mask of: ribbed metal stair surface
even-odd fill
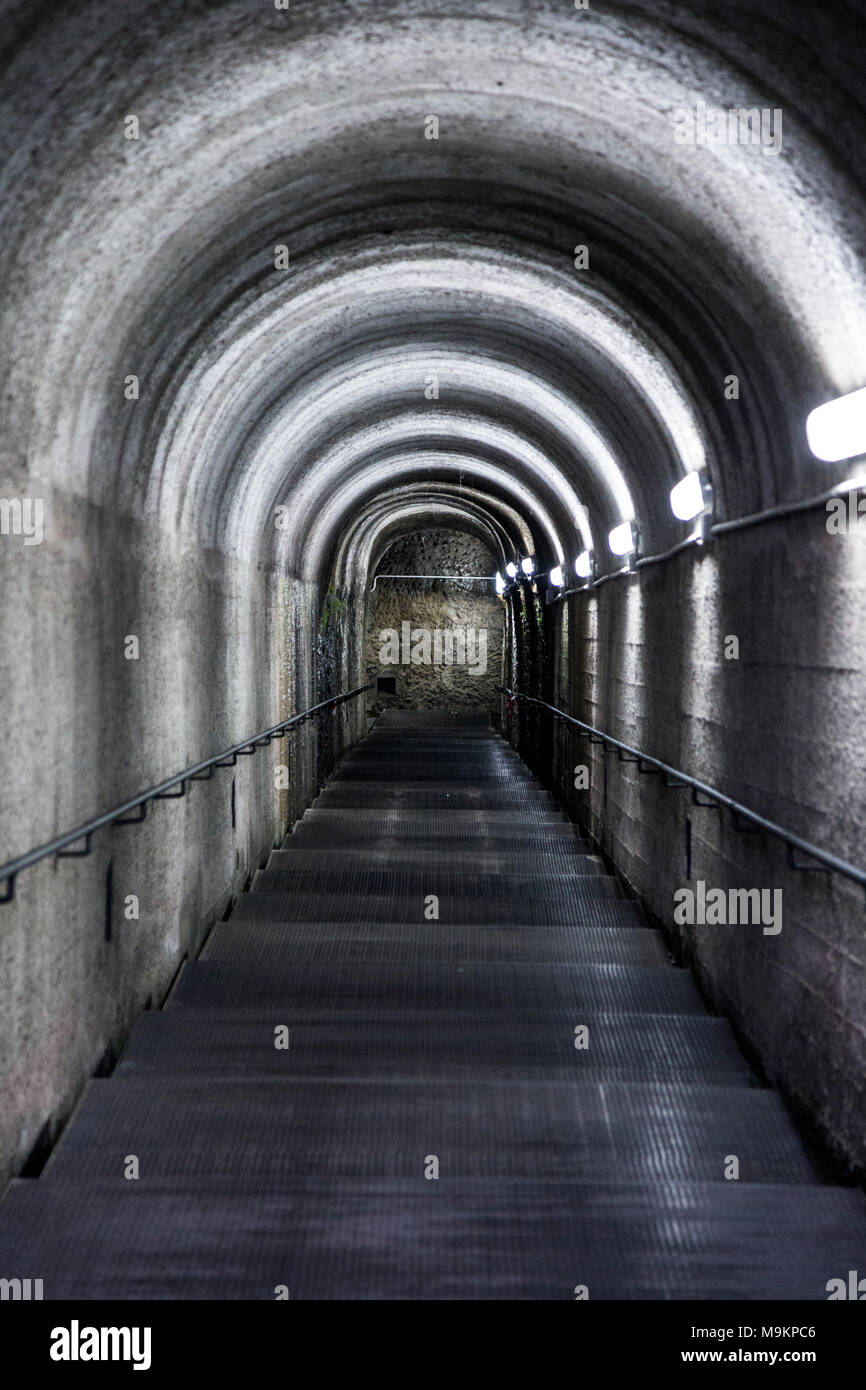
[[[419,781],[414,785],[404,777],[398,784],[382,777],[378,780],[359,780],[334,783],[322,792],[318,804],[324,809],[355,808],[361,809],[434,810],[446,811],[463,810],[489,811],[493,810],[508,811],[512,817],[515,835],[529,822],[541,825],[548,821],[561,821],[561,814],[557,813],[552,798],[547,794],[522,785],[515,786],[504,779],[482,785],[467,782],[463,787],[451,780],[445,787],[433,781]]]
[[[423,844],[389,849],[369,846],[362,848],[344,847],[338,859],[342,873],[360,874],[403,873],[408,870],[415,874],[448,867],[451,874],[474,874],[503,878],[515,876],[513,848],[490,849],[483,844],[468,849],[464,843],[461,848],[435,849]],[[567,878],[598,875],[604,872],[600,859],[586,854],[574,855],[574,841],[553,839],[548,843],[541,839],[533,849],[534,875],[544,880],[552,876]],[[330,847],[313,841],[303,846],[272,851],[267,866],[268,871],[281,871],[289,884],[300,874],[333,866],[333,857]],[[257,877],[252,887],[262,886],[263,880]]]
[[[483,907],[501,897],[517,902],[525,895],[549,898],[570,907],[576,899],[622,897],[621,890],[609,876],[574,872],[543,865],[533,874],[512,869],[486,874],[480,867],[475,875],[467,874],[464,865],[453,866],[447,855],[422,868],[415,864],[395,861],[393,868],[335,864],[288,868],[270,866],[256,875],[250,891],[273,897],[332,894],[352,900],[363,900],[367,895],[405,902],[407,921],[419,910],[434,878],[441,910],[447,904],[452,915],[471,903]]]
[[[340,964],[357,963],[407,964],[416,962],[465,964],[490,963],[597,963],[651,965],[666,961],[665,946],[658,935],[644,930],[628,930],[629,922],[617,905],[603,926],[554,927],[536,926],[489,927],[477,932],[466,926],[441,923],[430,925],[370,922],[352,925],[334,922],[293,924],[291,930],[281,921],[252,922],[235,920],[221,924],[213,931],[201,958],[208,961],[254,960],[278,969],[307,962]],[[622,904],[628,912],[633,904]]]
[[[433,841],[436,853],[471,848],[506,852],[512,860],[517,825],[513,811],[479,811],[463,808],[458,823],[453,814],[455,808],[393,811],[382,808],[367,808],[360,820],[354,808],[314,808],[302,817],[283,846],[308,849],[313,846],[338,846],[342,854],[354,846],[409,849],[430,848]],[[584,854],[590,848],[559,815],[534,815],[519,822],[521,848],[544,849],[561,843]]]
[[[351,969],[319,962],[279,970],[272,964],[202,960],[185,966],[167,1007],[240,1008],[248,1000],[260,1008],[278,1012],[281,1003],[302,1008],[305,1002],[324,1008],[362,1006],[365,1001],[380,1007],[413,1008],[459,1008],[502,1016],[502,1028],[512,1016],[545,1016],[548,1011],[573,1006],[577,1025],[586,1009],[704,1014],[705,1008],[691,976],[685,971],[652,967],[566,963],[459,963],[449,970],[427,961],[402,964],[391,962],[353,963]]]
[[[826,1280],[862,1266],[862,1195],[840,1188],[734,1183],[688,1183],[661,1179],[640,1183],[441,1178],[437,1181],[300,1178],[249,1181],[240,1196],[236,1178],[226,1176],[183,1182],[156,1179],[47,1185],[40,1193],[35,1182],[15,1184],[3,1216],[8,1251],[27,1251],[33,1268],[52,1268],[51,1297],[62,1299],[273,1299],[277,1286],[286,1286],[293,1300],[573,1300],[579,1284],[595,1299],[798,1299],[824,1298]]]
[[[636,1180],[659,1175],[699,1181],[722,1180],[725,1154],[738,1154],[742,1181],[814,1183],[816,1175],[775,1092],[766,1090],[714,1087],[691,1083],[564,1082],[507,1080],[284,1080],[276,1076],[225,1079],[216,1087],[211,1077],[173,1077],[170,1089],[157,1074],[144,1077],[92,1081],[70,1128],[49,1161],[41,1181],[103,1179],[117,1173],[126,1154],[137,1154],[142,1170],[152,1177],[246,1176],[412,1177],[426,1153],[434,1153],[448,1173],[465,1178],[510,1177],[587,1181],[614,1168],[621,1178]]]
[[[690,972],[674,967],[664,943],[515,754],[480,717],[390,710],[347,757],[194,961],[186,963],[162,1009],[143,1014],[112,1077],[91,1081],[40,1177],[13,1182],[0,1210],[0,1264],[43,1280],[45,1299],[272,1299],[282,1285],[296,1299],[438,1300],[573,1299],[579,1284],[595,1299],[825,1299],[827,1280],[866,1266],[866,1206],[861,1193],[824,1182],[778,1095],[763,1084],[743,1057],[725,1020],[709,1015]],[[135,1155],[139,1177],[124,1176]]]
[[[454,821],[451,808],[420,810],[371,808],[360,822],[353,808],[329,808],[314,806],[298,821],[282,848],[298,847],[300,837],[306,841],[338,842],[343,846],[375,844],[384,839],[388,845],[430,847],[432,837],[437,851],[447,848],[447,842],[454,842],[455,848],[484,845],[513,852],[516,823],[514,810],[478,811],[464,807],[458,824]],[[554,840],[561,840],[573,848],[588,853],[589,846],[560,815],[551,814],[544,816],[535,813],[520,820],[521,844],[527,841],[542,847]]]
[[[324,1076],[365,1079],[381,1074],[393,1074],[395,1055],[413,1079],[486,1076],[575,1081],[574,1023],[571,1010],[542,1019],[514,1019],[505,1031],[492,1028],[486,1018],[448,1010],[393,1010],[368,1008],[356,1013],[346,1010],[294,1011],[289,1051],[275,1050],[272,1029],[259,1013],[238,1010],[202,1013],[177,1008],[143,1014],[115,1074],[170,1073],[297,1077]],[[753,1078],[725,1019],[699,1015],[584,1013],[592,1038],[592,1047],[580,1053],[580,1079],[642,1081],[702,1080],[710,1085],[748,1084]]]
[[[245,897],[237,908],[237,920],[281,920],[285,922],[313,922],[320,919],[344,922],[359,920],[404,922],[424,899],[422,893],[398,892],[364,893],[350,889],[340,892],[339,875],[337,885],[327,892],[293,892],[290,886],[279,885],[272,891],[262,887]],[[585,876],[582,881],[573,880],[566,891],[533,894],[532,884],[521,880],[519,895],[513,898],[507,893],[507,882],[496,892],[476,897],[454,894],[441,899],[441,919],[482,926],[492,918],[528,925],[568,924],[591,903],[615,901],[618,886],[603,877]]]

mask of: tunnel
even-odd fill
[[[866,687],[866,229],[862,3],[501,0],[138,0],[2,0],[0,553],[2,654],[0,1264],[4,1299],[38,1277],[44,1299],[826,1299],[866,1262],[866,991],[863,698]]]

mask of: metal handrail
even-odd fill
[[[0,883],[5,884],[4,894],[0,898],[0,906],[14,899],[16,878],[21,872],[48,857],[87,857],[91,852],[91,842],[93,834],[107,826],[139,824],[145,820],[149,803],[162,799],[178,799],[185,796],[188,782],[211,779],[217,768],[237,765],[238,756],[251,756],[261,747],[281,738],[295,726],[326,710],[334,711],[341,704],[373,688],[374,681],[328,699],[206,759],[151,787],[143,792],[44,844],[0,866]],[[83,848],[75,849],[69,847],[83,841]]]
[[[508,696],[510,710],[518,699],[541,707],[559,719],[574,726],[592,742],[616,749],[620,761],[637,763],[640,773],[661,774],[666,787],[691,789],[692,804],[731,811],[733,828],[739,833],[766,833],[785,843],[787,861],[790,867],[799,871],[834,872],[850,879],[866,890],[866,872],[809,842],[730,797],[716,788],[616,739],[604,732],[539,699],[503,686],[496,687]],[[798,852],[814,862],[804,863],[797,859]]]

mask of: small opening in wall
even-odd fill
[[[392,676],[386,676],[382,677],[377,677],[376,686],[376,691],[377,695],[396,695],[396,677]]]

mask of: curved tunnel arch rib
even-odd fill
[[[589,164],[582,172],[595,178],[573,178],[573,187],[603,187],[607,190],[609,212],[618,207],[622,228],[632,222],[656,238],[654,261],[657,272],[664,263],[664,220],[649,224],[646,210],[659,208],[659,197],[652,189],[642,189],[640,198],[635,196],[642,155],[650,145],[658,155],[659,117],[685,96],[682,77],[662,57],[660,48],[640,50],[633,37],[620,30],[616,17],[582,17],[583,28],[564,32],[552,9],[543,6],[528,25],[522,16],[520,69],[526,93],[516,106],[514,92],[484,91],[483,125],[490,166],[499,163],[500,144],[513,134],[515,109],[524,121],[513,166],[515,191],[523,187],[527,191],[541,182],[545,161],[553,168],[564,152],[566,131],[578,117],[584,127],[599,129],[600,138],[608,140],[618,152],[618,174],[605,167],[604,178]],[[145,150],[138,150],[154,178],[143,180],[146,191],[161,202],[163,214],[158,222],[174,240],[174,252],[168,255],[169,242],[155,242],[154,253],[162,259],[162,274],[153,274],[153,260],[137,258],[133,271],[146,296],[153,296],[161,280],[167,289],[187,261],[199,254],[208,237],[208,220],[215,217],[217,226],[231,223],[233,205],[258,209],[269,198],[272,203],[285,198],[286,185],[268,169],[273,191],[256,199],[249,196],[257,176],[254,152],[243,143],[245,131],[260,127],[261,102],[271,102],[280,86],[290,106],[293,81],[297,83],[308,49],[315,49],[320,41],[304,31],[303,6],[295,45],[286,53],[276,35],[257,35],[257,95],[247,106],[245,117],[230,134],[213,119],[206,87],[186,96],[187,115],[182,119],[166,118],[166,127],[177,144],[161,150],[156,168]],[[779,294],[778,313],[787,315],[800,297],[804,320],[813,324],[829,320],[826,302],[821,315],[806,312],[813,297],[811,285],[795,284],[798,245],[826,248],[824,296],[830,291],[849,340],[862,336],[862,288],[838,256],[840,242],[809,218],[809,206],[797,181],[799,172],[815,154],[808,129],[800,128],[796,133],[792,154],[772,183],[765,177],[772,161],[749,161],[742,151],[718,151],[696,171],[696,162],[691,158],[688,183],[691,211],[679,205],[680,230],[693,221],[704,247],[718,241],[721,227],[727,230],[730,266],[743,245],[757,254],[761,251],[760,220],[770,200],[786,199],[793,215],[788,221],[789,250],[774,258],[772,284],[784,282],[785,292]],[[357,61],[338,42],[333,55],[337,101],[331,100],[315,137],[309,137],[300,164],[323,171],[329,169],[328,139],[339,131],[341,138],[353,131],[355,140],[369,144],[379,122],[389,137],[393,157],[394,134],[411,126],[409,97],[402,108],[392,109],[388,117],[379,110],[359,71]],[[514,64],[505,54],[513,33],[513,17],[506,6],[492,26],[489,17],[482,22],[441,17],[437,22],[441,42],[453,57],[454,93],[442,96],[446,107],[453,101],[456,108],[452,121],[461,154],[466,146],[481,176],[484,167],[477,159],[479,114],[473,111],[472,92],[477,83],[472,44],[483,32],[487,48],[505,40],[500,56],[504,72],[511,72]],[[687,56],[694,76],[700,75],[708,86],[720,86],[726,78],[739,98],[748,86],[748,79],[724,67],[725,58],[680,35],[678,53]],[[411,87],[413,73],[420,81],[425,61],[414,45],[412,26],[405,35],[380,33],[382,65],[401,71],[404,86]],[[210,208],[203,218],[200,203],[193,217],[188,199],[179,199],[176,207],[167,207],[157,174],[162,170],[183,165],[185,179],[220,191],[213,193]],[[599,86],[597,71],[587,66],[602,36],[611,44],[622,67],[614,92]],[[430,167],[430,149],[410,153],[405,136],[397,140],[398,155],[390,161],[396,170],[412,164],[434,178],[447,177],[447,157]],[[832,333],[823,332],[820,348],[826,363],[832,362],[837,380],[852,373],[850,357],[843,364],[834,348],[840,319],[836,317]],[[675,175],[689,155],[671,143],[667,155],[671,176],[663,193],[671,206],[683,203]],[[750,359],[749,373],[754,382],[772,375],[772,362],[761,372],[752,345],[741,342],[741,357]],[[72,392],[88,406],[79,413],[82,429],[94,428],[93,391]],[[719,285],[715,287],[717,304],[711,309],[712,285],[706,282],[706,321],[715,328],[724,316],[720,314]],[[644,112],[627,98],[629,76],[640,73]],[[239,39],[235,72],[239,81],[244,74],[244,44],[253,42],[252,31]],[[105,228],[102,235],[130,244],[133,226]],[[43,378],[47,382],[79,376],[62,370],[67,364],[57,360]],[[528,163],[518,156],[530,148],[541,163],[533,180],[528,178]],[[837,205],[842,208],[846,202],[837,171],[826,170],[827,182],[838,187]],[[643,19],[647,39],[666,32],[664,23]],[[509,102],[509,113],[497,120],[489,107],[492,99]],[[140,197],[134,216],[139,219],[152,215],[147,197]],[[275,144],[280,145],[284,117],[272,121]],[[222,37],[217,23],[209,52],[216,55]],[[584,88],[574,82],[574,67],[591,78]],[[727,196],[730,214],[720,221],[716,209]],[[261,43],[274,46],[266,64],[262,65]],[[100,161],[91,157],[88,177],[97,177]],[[812,342],[802,344],[805,356],[818,347],[812,328]],[[138,291],[130,283],[127,300],[132,310]],[[171,111],[172,85],[166,73],[165,94]],[[225,300],[220,276],[210,286]],[[701,341],[701,323],[694,322],[692,340]],[[690,279],[700,284],[698,266],[690,265]],[[92,305],[94,297],[81,292],[78,302]],[[124,181],[129,170],[114,170],[112,176]],[[703,215],[708,235],[701,235],[697,222]],[[142,300],[142,319],[148,318],[147,297]],[[178,50],[187,27],[179,24]],[[249,239],[251,221],[244,221],[244,236]],[[669,239],[668,258],[672,263],[675,248]],[[654,52],[653,65],[647,66],[646,52]],[[97,248],[91,263],[98,268],[100,259]],[[563,176],[547,182],[563,187]],[[200,62],[206,72],[208,57],[203,52]],[[783,216],[775,217],[776,225],[784,225]],[[668,278],[676,280],[671,263]],[[675,251],[684,249],[681,236]],[[104,370],[105,359],[93,369]],[[630,182],[632,197],[625,196]],[[181,153],[191,159],[186,166]],[[569,168],[567,157],[560,167]],[[40,416],[52,413],[42,408]]]
[[[392,485],[397,478],[429,485],[432,478],[447,482],[463,475],[468,485],[477,488],[482,480],[496,494],[513,503],[519,498],[522,511],[533,518],[537,549],[553,557],[550,563],[562,563],[566,552],[562,534],[570,535],[571,520],[561,507],[561,497],[550,487],[544,487],[530,472],[514,469],[514,455],[508,450],[496,450],[497,432],[490,427],[485,428],[485,443],[491,446],[486,457],[470,440],[468,449],[458,454],[440,439],[436,428],[430,441],[423,438],[422,421],[415,426],[412,449],[403,443],[402,429],[396,441],[383,440],[378,432],[373,436],[374,449],[363,448],[351,486],[346,481],[341,492],[319,508],[314,522],[307,517],[303,527],[296,524],[291,531],[277,532],[282,546],[290,547],[293,538],[297,557],[297,536],[305,535],[301,573],[312,580],[340,530],[348,510]]]
[[[354,577],[363,580],[374,571],[383,551],[408,525],[425,522],[440,524],[446,520],[461,525],[484,541],[503,567],[514,554],[534,553],[531,529],[509,506],[475,489],[442,486],[437,491],[426,483],[414,483],[385,492],[379,492],[344,528],[334,549],[334,558],[329,570],[335,576],[341,576],[349,583]]]
[[[390,409],[420,398],[427,375],[436,374],[443,400],[483,404],[501,417],[530,421],[534,432],[551,440],[551,456],[561,458],[560,468],[593,488],[611,525],[634,515],[634,506],[619,458],[639,456],[643,469],[635,480],[646,498],[652,464],[662,472],[662,495],[689,468],[705,465],[706,450],[698,420],[667,365],[605,306],[604,311],[570,288],[544,293],[542,276],[495,296],[488,284],[482,294],[472,287],[482,269],[490,282],[498,266],[485,255],[476,268],[455,258],[389,264],[379,287],[374,263],[335,280],[327,276],[325,302],[309,289],[302,292],[303,314],[289,289],[267,297],[287,301],[266,312],[264,328],[256,324],[245,347],[221,342],[218,376],[203,353],[197,370],[203,379],[195,405],[193,376],[186,376],[177,427],[168,424],[170,448],[156,447],[156,476],[165,474],[162,458],[199,459],[198,471],[217,498],[220,476],[212,462],[222,456],[222,472],[230,489],[238,455],[249,455],[258,480],[290,450],[304,469],[304,454],[318,454],[328,436],[330,415],[341,421]],[[549,382],[537,374],[551,363],[505,360],[510,330],[509,312],[535,325],[535,342],[593,344],[578,403],[564,393],[565,380]],[[210,501],[187,474],[179,472],[164,503],[169,516],[182,505],[195,516],[231,516],[237,531],[245,509]],[[333,366],[324,364],[313,343],[308,364],[300,321],[305,315],[328,343],[333,314],[349,340],[370,341],[366,356],[353,352]],[[474,351],[442,348],[452,319],[456,335],[474,321]],[[284,383],[279,366],[286,332],[290,334],[298,379]],[[611,401],[600,427],[587,414],[583,400]],[[424,316],[432,316],[438,340],[414,342]],[[514,261],[502,267],[504,284],[527,277]],[[607,364],[607,386],[593,392],[598,377],[602,343]],[[372,308],[378,297],[388,308],[382,324]],[[417,299],[402,285],[404,275],[420,286]],[[443,321],[442,300],[460,302]],[[390,345],[409,328],[409,344]],[[612,437],[615,429],[625,437],[628,448]],[[553,376],[566,377],[557,359]],[[491,350],[496,325],[498,357]],[[621,366],[631,353],[628,372]]]

